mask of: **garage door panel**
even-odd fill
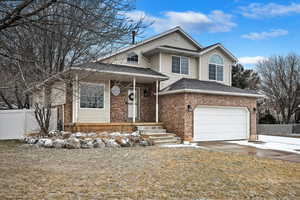
[[[245,108],[219,107],[218,108],[212,107],[200,107],[195,109],[194,114],[194,140],[201,141],[211,141],[224,140],[228,140],[247,139],[247,127],[248,113]]]

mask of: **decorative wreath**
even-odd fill
[[[129,99],[129,100],[133,101],[134,99],[134,94],[132,93],[130,93],[128,97]]]

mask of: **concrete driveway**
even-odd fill
[[[231,152],[241,153],[243,154],[252,155],[263,158],[268,158],[272,159],[281,160],[300,163],[300,154],[291,153],[289,152],[281,151],[266,149],[259,149],[254,147],[235,144],[224,142],[200,142],[197,144],[203,148],[214,151]]]

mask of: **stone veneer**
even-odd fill
[[[184,140],[189,141],[193,141],[193,112],[187,112],[187,105],[191,105],[194,110],[198,105],[219,106],[245,107],[247,107],[250,113],[250,136],[249,140],[256,140],[257,136],[256,131],[256,113],[253,108],[256,108],[256,98],[249,97],[233,96],[216,95],[193,93],[183,93],[179,94],[173,94],[163,95],[159,97],[159,113],[160,121],[164,123],[166,129],[170,132],[176,133],[180,137]]]

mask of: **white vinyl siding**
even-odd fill
[[[108,80],[96,80],[90,76],[89,79],[83,78],[80,79],[83,81],[79,83],[78,106],[78,113],[77,122],[82,123],[106,123],[110,122],[110,81]],[[103,85],[104,87],[103,108],[81,108],[80,105],[80,86],[85,83],[93,85]],[[74,96],[73,105],[73,112],[74,114],[76,109],[74,109],[76,106],[75,100],[76,101],[77,96],[78,95]],[[74,87],[74,91],[76,91],[75,89]]]

